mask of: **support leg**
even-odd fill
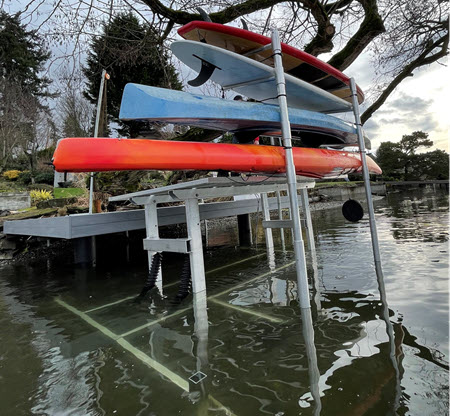
[[[308,245],[311,255],[315,256],[316,252],[312,223],[309,203],[308,196],[307,188],[303,188],[300,190],[301,202],[303,210],[303,215],[305,219],[305,228]]]
[[[318,312],[321,310],[320,292],[320,288],[318,274],[318,270],[316,250],[310,209],[308,197],[308,192],[306,188],[301,188],[301,202],[303,210],[303,215],[305,219],[305,227],[307,240],[312,262],[313,272],[313,299]]]
[[[195,323],[194,322],[195,344],[196,370],[197,380],[202,380],[194,385],[190,384],[190,391],[193,392],[198,391],[200,394],[202,402],[201,401],[197,415],[205,415],[209,414],[208,409],[208,382],[207,378],[209,374],[208,355],[208,327],[207,302],[206,291],[198,293],[194,293],[193,298],[193,304]]]
[[[186,216],[188,236],[190,240],[190,261],[192,280],[192,290],[194,294],[206,290],[205,274],[203,254],[202,240],[200,224],[200,218],[198,201],[195,197],[194,199],[187,199],[185,203],[186,205]]]
[[[159,238],[159,233],[157,211],[157,205],[156,201],[154,197],[150,197],[150,202],[145,205],[145,214],[146,234],[148,238]],[[158,288],[162,296],[162,274],[161,269],[159,269],[158,276],[155,284]],[[155,252],[148,251],[148,259],[149,271],[151,270],[152,262]]]
[[[274,246],[272,230],[271,228],[265,228],[265,232],[266,246],[269,264],[271,270],[275,269],[275,263]],[[270,215],[268,199],[267,193],[261,193],[262,209],[264,221],[270,221]]]
[[[281,221],[283,219],[283,215],[281,205],[281,198],[280,191],[276,191],[277,204],[278,208],[278,217]],[[282,228],[280,228],[280,236],[282,248],[283,251],[285,251],[285,242],[284,229]]]
[[[278,219],[282,220],[283,218],[282,213],[281,202],[281,198],[280,191],[276,191],[277,204],[278,208]],[[285,246],[284,229],[280,227],[280,236],[282,248],[283,252],[285,250]],[[270,141],[270,143],[273,147],[275,144],[275,138],[271,136]],[[282,145],[281,140],[279,140],[279,145],[281,146]]]
[[[252,236],[250,219],[250,215],[248,214],[240,214],[242,215],[237,215],[238,229],[239,237],[239,245],[245,247],[250,247],[252,243]]]
[[[90,237],[84,237],[75,239],[75,245],[74,243],[75,248],[74,253],[74,263],[79,264],[90,265],[95,267],[96,261],[96,253],[95,236]]]

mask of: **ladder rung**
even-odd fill
[[[243,56],[249,56],[272,48],[272,44],[270,43],[266,45],[253,49],[243,54]]]
[[[264,77],[252,80],[234,84],[224,85],[222,87],[223,90],[233,89],[236,88],[249,85],[257,84],[270,81],[275,80],[275,76],[266,76]]]

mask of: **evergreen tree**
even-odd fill
[[[449,179],[449,154],[443,150],[437,149],[433,151],[415,155],[412,163],[413,169],[410,174],[414,180],[442,180]]]
[[[424,175],[431,179],[437,179],[431,177],[433,174],[438,175],[436,168],[437,167],[436,160],[442,160],[442,155],[440,151],[430,152],[423,154],[416,154],[417,150],[421,147],[430,147],[434,144],[428,137],[427,133],[420,131],[416,131],[409,135],[403,135],[401,140],[395,143],[388,141],[381,144],[377,151],[377,162],[383,171],[383,177],[388,178],[403,180],[419,179]],[[429,163],[429,170],[423,166]]]
[[[34,30],[28,31],[25,26],[20,23],[20,13],[12,16],[3,11],[0,11],[0,74],[1,78],[17,84],[33,96],[44,96],[49,95],[47,88],[51,81],[47,78],[40,75],[44,65],[50,56],[44,45],[42,40]]]
[[[42,98],[51,95],[47,88],[51,81],[40,74],[50,55],[46,49],[42,40],[35,31],[29,31],[20,22],[20,14],[10,15],[0,10],[0,144],[1,148],[0,163],[0,170],[4,169],[14,155],[19,155],[22,151],[27,156],[31,171],[35,165],[37,150],[48,143],[49,137],[40,136],[43,132],[47,133],[50,120],[49,110],[42,104]]]
[[[118,15],[103,25],[102,32],[92,43],[86,66],[83,71],[88,80],[87,90],[85,95],[91,103],[97,103],[102,70],[106,70],[110,76],[107,89],[107,110],[110,121],[116,122],[120,125],[119,134],[136,137],[140,131],[148,128],[148,123],[130,122],[122,122],[118,119],[122,94],[126,84],[131,82],[174,89],[181,89],[181,84],[171,63],[160,38],[153,28],[148,25],[141,24],[136,16],[131,12]]]

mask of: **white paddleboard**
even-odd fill
[[[233,52],[210,45],[193,41],[184,40],[172,42],[171,48],[176,57],[196,72],[201,71],[203,61],[216,67],[210,78],[214,82],[222,86],[225,90],[230,89],[248,97],[264,103],[277,104],[277,87],[275,79],[275,70],[269,66]],[[328,92],[288,74],[285,74],[288,106],[313,111],[327,113],[334,113],[351,111],[351,104],[333,95]]]

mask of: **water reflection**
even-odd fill
[[[385,276],[377,281],[373,268],[367,222],[348,224],[334,211],[317,213],[313,217],[317,248],[317,262],[309,261],[310,285],[318,287],[312,303],[312,315],[302,314],[297,301],[295,268],[292,252],[274,251],[274,268],[270,271],[265,250],[218,249],[206,252],[208,298],[187,298],[180,304],[174,303],[182,259],[171,257],[164,267],[164,297],[155,290],[141,303],[132,302],[145,280],[145,260],[141,264],[82,270],[63,263],[36,264],[1,268],[0,291],[0,323],[2,327],[0,391],[4,414],[72,414],[77,415],[120,414],[160,415],[241,414],[329,415],[446,414],[448,399],[448,241],[437,239],[448,217],[445,199],[428,195],[417,199],[414,210],[399,197],[383,201],[376,206]],[[399,241],[394,233],[413,218],[418,225],[430,238],[406,235]],[[81,313],[77,316],[54,301],[57,295]],[[199,370],[207,376],[197,384],[188,381]],[[108,338],[98,328],[109,331],[114,335]],[[179,384],[172,382],[171,375],[178,377]],[[99,326],[86,322],[86,315]]]

